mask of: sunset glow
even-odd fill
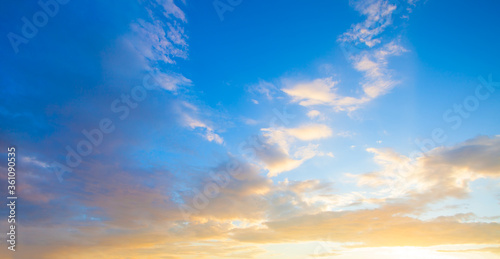
[[[375,0],[259,1],[237,0],[147,0],[99,1],[42,0],[38,1],[1,1],[2,20],[0,110],[0,187],[6,204],[0,208],[1,259],[173,259],[266,258],[287,259],[320,258],[351,259],[491,259],[500,259],[500,1]]]

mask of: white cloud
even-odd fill
[[[205,139],[211,142],[214,142],[218,144],[223,144],[224,142],[223,138],[216,134],[212,127],[206,125],[205,123],[186,114],[184,114],[184,123],[192,129],[200,128],[204,130],[204,135]]]
[[[181,75],[163,71],[159,69],[158,63],[175,64],[177,59],[186,59],[188,55],[188,49],[187,36],[184,30],[184,25],[187,21],[184,12],[171,0],[156,0],[157,5],[146,7],[150,18],[140,19],[130,24],[131,32],[123,38],[124,43],[131,49],[135,51],[142,62],[145,70],[149,71],[156,75],[163,88],[170,91],[176,91],[177,85],[190,84],[190,80]],[[151,8],[155,8],[155,11],[161,11],[165,16],[157,17],[155,13]]]
[[[297,128],[293,128],[287,129],[286,130],[289,135],[301,140],[315,140],[325,138],[332,136],[332,131],[328,126],[320,124],[312,124],[308,125],[305,125]]]
[[[276,131],[265,129],[263,129],[264,133],[263,134],[264,138],[261,146],[255,150],[257,157],[265,169],[268,169],[268,176],[272,177],[284,172],[292,170],[300,166],[305,160],[312,158],[307,154],[298,152],[292,156],[290,153],[290,143],[294,141],[282,131]]]
[[[200,129],[203,131],[203,135],[205,139],[211,142],[214,142],[218,144],[223,144],[224,142],[223,138],[219,135],[215,133],[215,131],[212,126],[207,125],[204,121],[195,117],[199,110],[196,106],[188,102],[183,101],[181,106],[178,107],[179,111],[181,115],[182,123],[187,127],[194,129]]]
[[[296,83],[282,89],[286,93],[291,97],[293,102],[297,102],[303,106],[325,105],[333,107],[337,111],[353,111],[376,98],[387,93],[398,84],[398,81],[393,79],[392,71],[388,67],[388,58],[392,56],[396,56],[406,51],[399,43],[397,37],[390,39],[382,39],[382,34],[393,22],[394,14],[395,10],[402,10],[401,6],[383,0],[368,0],[364,1],[354,1],[354,5],[355,9],[365,16],[365,20],[359,23],[352,25],[350,29],[339,37],[339,41],[348,61],[352,63],[354,69],[363,74],[360,84],[362,91],[359,96],[346,96],[338,93],[338,88],[339,82],[330,77],[314,79],[309,81]],[[399,5],[403,3],[397,3]]]
[[[332,131],[328,126],[320,124],[310,124],[294,128],[266,128],[262,129],[264,140],[263,146],[256,151],[257,157],[263,163],[265,168],[269,171],[268,176],[275,176],[280,173],[292,170],[299,167],[304,162],[318,155],[326,155],[318,151],[318,146],[320,145],[309,144],[305,146],[292,147],[292,145],[296,140],[305,141],[318,140],[332,136]]]
[[[317,79],[312,81],[299,83],[287,88],[281,89],[291,97],[293,102],[298,102],[300,105],[305,106],[326,105],[331,106],[338,110],[352,109],[369,100],[369,98],[365,97],[357,98],[341,96],[337,94],[336,84],[339,82],[333,81],[332,77]]]
[[[159,69],[154,69],[152,74],[153,74],[160,87],[166,90],[176,92],[180,86],[187,86],[191,85],[192,81],[189,79],[180,74],[174,73],[164,73],[158,70]]]
[[[218,144],[223,144],[224,142],[224,140],[210,128],[205,128],[207,132],[206,133],[206,139],[211,142],[213,141]]]
[[[297,102],[301,105],[306,107],[313,106],[324,105],[333,107],[337,111],[344,111],[342,110],[352,111],[380,96],[386,94],[398,84],[398,81],[393,79],[392,71],[388,67],[388,57],[397,56],[406,51],[403,47],[398,44],[396,40],[384,45],[378,49],[370,52],[366,51],[356,56],[352,56],[351,60],[355,69],[364,75],[361,81],[362,95],[357,97],[345,96],[337,94],[339,82],[330,77],[317,79],[310,81],[296,83],[281,90],[286,93],[292,98],[292,102]]]
[[[387,57],[396,56],[406,51],[404,48],[393,41],[385,45],[381,48],[371,53],[365,53],[359,56],[353,57],[354,63],[354,67],[365,75],[362,84],[363,90],[367,98],[371,100],[385,94],[393,88],[398,82],[392,79],[392,71],[387,68],[388,64]]]
[[[264,128],[260,130],[265,133],[263,135],[268,138],[270,142],[278,144],[283,147],[289,150],[289,143],[293,142],[297,139],[302,141],[306,141],[317,140],[330,137],[332,136],[333,132],[329,126],[322,124],[306,124],[295,128]]]
[[[145,58],[150,63],[151,67],[159,61],[162,61],[166,63],[175,63],[175,58],[180,58],[184,59],[187,58],[187,44],[185,40],[186,37],[183,33],[183,28],[178,24],[174,24],[169,23],[165,26],[161,21],[153,21],[151,22],[140,20],[136,23],[131,24],[133,35],[129,39],[131,45],[135,48],[137,52]]]
[[[397,6],[386,1],[382,0],[368,0],[364,1],[355,1],[354,8],[366,17],[364,21],[351,26],[351,29],[340,37],[340,40],[346,42],[359,42],[371,48],[382,41],[375,37],[382,33],[385,29],[387,27],[392,24],[392,13],[396,10]]]
[[[431,201],[435,202],[448,197],[463,198],[470,192],[469,186],[470,182],[482,178],[500,178],[500,137],[492,137],[480,136],[451,147],[442,147],[436,148],[415,159],[397,153],[389,149],[380,149],[370,148],[366,150],[374,154],[374,161],[381,166],[381,170],[356,176],[359,185],[368,186],[379,188],[379,194],[386,195],[390,197],[400,197],[410,195],[417,199],[427,202]]]
[[[329,78],[317,79],[312,81],[299,83],[292,86],[292,87],[281,89],[290,96],[291,96],[294,102],[299,102],[300,105],[305,106],[309,106],[323,104],[328,104],[337,98],[334,87],[338,82],[334,81],[330,76]]]
[[[174,2],[174,0],[156,0],[156,2],[162,6],[164,10],[164,13],[165,17],[169,18],[173,17],[179,19],[184,22],[186,22],[186,18],[184,13]]]
[[[326,156],[330,156],[328,157],[334,158],[335,157],[333,153],[332,152],[328,152],[327,154],[326,152]]]
[[[317,110],[312,110],[308,112],[307,115],[308,117],[312,119],[319,118],[321,116],[321,112],[320,112]]]

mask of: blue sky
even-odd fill
[[[389,259],[403,253],[438,258],[498,258],[499,223],[500,85],[498,14],[500,4],[494,1],[372,0],[340,1],[233,1],[145,0],[90,2],[42,0],[50,9],[34,2],[2,3],[0,82],[1,153],[5,161],[9,145],[17,147],[18,169],[20,252],[0,251],[3,258],[70,258],[127,258],[319,258],[368,258],[369,254]],[[100,135],[94,144],[83,132]],[[28,36],[26,21],[37,31]],[[5,174],[0,188],[7,189]],[[9,228],[3,220],[0,227]]]

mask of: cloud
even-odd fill
[[[451,221],[445,222],[437,220],[423,221],[409,217],[399,216],[397,210],[388,208],[339,212],[323,212],[312,215],[305,215],[284,220],[265,222],[266,228],[262,229],[251,228],[234,231],[234,238],[238,241],[259,243],[292,242],[315,240],[323,240],[326,236],[330,242],[350,243],[359,243],[355,247],[429,246],[448,244],[496,244],[500,238],[500,223],[462,223],[458,221]]]
[[[359,96],[346,96],[338,93],[340,82],[332,77],[319,78],[292,84],[281,89],[292,98],[292,102],[296,102],[303,106],[331,106],[337,111],[346,111],[350,112],[358,109],[362,106],[380,96],[386,94],[399,83],[393,76],[393,71],[388,68],[388,58],[400,55],[407,50],[400,44],[399,36],[382,40],[381,35],[387,28],[393,24],[393,12],[402,9],[402,3],[397,4],[382,0],[370,0],[366,1],[354,1],[354,8],[365,16],[365,20],[351,26],[350,30],[341,35],[338,39],[348,61],[352,64],[353,68],[363,75],[360,84],[362,91]]]
[[[182,75],[161,69],[162,65],[169,64],[175,64],[177,59],[186,59],[188,56],[188,50],[187,35],[184,30],[184,25],[187,21],[184,12],[175,4],[173,0],[156,0],[154,4],[150,2],[144,3],[145,7],[149,14],[149,19],[140,19],[130,24],[131,32],[122,38],[123,43],[130,49],[134,50],[141,60],[145,69],[155,75],[162,88],[175,92],[179,86],[190,85],[191,81]],[[158,11],[163,13],[163,16],[157,16]]]
[[[271,142],[280,144],[281,146],[288,147],[287,142],[292,142],[296,139],[304,141],[316,140],[331,137],[333,133],[330,127],[326,125],[322,124],[306,124],[295,128],[286,128],[282,127],[276,128],[264,128],[260,130],[264,132],[264,137],[269,137]]]
[[[340,38],[341,41],[359,42],[371,48],[382,41],[374,37],[379,36],[386,28],[392,24],[393,20],[392,13],[399,7],[394,4],[384,0],[368,0],[366,1],[353,1],[355,9],[366,17],[364,21],[356,24],[352,25],[349,31],[344,33]]]
[[[337,94],[337,86],[338,82],[334,81],[332,77],[317,79],[312,81],[299,83],[281,90],[286,93],[292,98],[292,102],[297,102],[301,105],[306,107],[310,106],[325,105],[334,107],[337,110],[351,110],[356,109],[359,105],[371,100],[366,97],[359,98],[341,96]]]
[[[465,198],[470,191],[469,184],[480,178],[500,178],[500,137],[496,136],[491,137],[480,136],[450,147],[438,147],[417,158],[413,158],[399,154],[389,149],[380,149],[370,148],[366,150],[375,154],[374,161],[382,167],[381,170],[355,176],[349,175],[356,178],[359,185],[380,188],[379,194],[388,197],[408,197],[414,200],[415,204],[422,206],[430,202],[436,202],[448,198]]]
[[[280,145],[275,143],[270,142],[266,142],[256,151],[256,155],[259,160],[268,171],[268,176],[272,177],[284,172],[292,170],[299,167],[302,163],[316,155],[314,148],[316,147],[303,147],[300,153],[298,150],[293,157],[287,149]]]
[[[363,92],[361,96],[357,97],[343,96],[337,93],[339,81],[334,81],[332,77],[322,78],[295,84],[291,86],[281,89],[292,98],[292,102],[297,102],[301,105],[307,107],[320,105],[333,107],[336,111],[344,111],[342,110],[352,111],[357,109],[362,105],[367,103],[376,98],[389,92],[398,82],[393,79],[391,70],[387,68],[388,64],[387,57],[399,55],[406,50],[395,42],[390,42],[374,52],[366,52],[358,56],[352,57],[354,68],[363,74],[361,85]]]
[[[495,222],[480,222],[481,218],[472,213],[458,214],[448,217],[439,217],[428,220],[422,220],[410,215],[419,215],[427,205],[449,198],[465,198],[469,190],[469,183],[482,177],[499,178],[500,144],[500,137],[480,136],[450,147],[439,147],[414,160],[390,150],[367,149],[375,155],[374,160],[382,166],[382,170],[360,175],[358,184],[376,187],[393,187],[411,183],[404,192],[399,192],[400,196],[391,196],[391,193],[384,193],[392,199],[382,199],[378,201],[380,207],[373,209],[364,209],[352,211],[320,211],[316,213],[272,221],[265,222],[263,227],[251,227],[233,230],[233,238],[243,242],[266,243],[323,240],[327,236],[329,241],[345,243],[358,243],[353,247],[423,246],[422,247],[445,245],[473,244],[492,245],[497,244],[500,239],[500,224]],[[303,193],[308,183],[303,182],[298,185],[298,191]],[[404,175],[398,175],[405,169]]]
[[[320,124],[312,124],[310,125],[306,125],[296,128],[294,128],[286,129],[286,131],[289,135],[294,137],[300,140],[306,141],[310,140],[314,140],[326,138],[332,136],[332,131],[328,126]]]
[[[227,164],[223,164],[213,169],[212,173],[201,175],[202,179],[199,184],[193,184],[189,187],[194,191],[182,196],[183,203],[194,207],[194,198],[207,187],[215,183],[220,187],[218,193],[209,199],[206,206],[190,216],[195,221],[203,221],[210,220],[224,223],[228,220],[237,220],[256,227],[265,220],[294,217],[306,213],[320,212],[326,208],[325,202],[319,197],[332,190],[332,182],[315,180],[293,181],[286,179],[281,182],[275,183],[270,179],[262,175],[260,169],[257,165],[236,160],[230,162],[236,173],[226,172]],[[236,228],[243,228],[246,226],[240,226]]]
[[[290,87],[281,90],[291,96],[294,102],[299,102],[300,105],[304,106],[308,106],[324,104],[328,104],[334,100],[338,98],[335,92],[335,86],[338,82],[334,81],[330,76],[329,78],[319,79],[314,80],[309,82],[299,83]]]
[[[362,83],[362,88],[368,100],[374,99],[381,95],[385,94],[395,86],[398,82],[392,79],[391,71],[387,68],[388,64],[387,58],[391,56],[399,55],[406,50],[394,41],[387,44],[380,49],[371,54],[363,54],[354,58],[354,65],[356,69],[364,74],[364,79]]]
[[[164,14],[166,18],[170,18],[173,17],[179,19],[184,22],[186,22],[187,21],[184,13],[181,8],[178,7],[174,2],[174,0],[156,0],[157,3],[163,7]],[[186,4],[185,1],[181,1],[185,4]]]
[[[324,257],[330,257],[342,255],[340,253],[330,252],[326,252],[326,253],[311,254],[309,255],[313,258]]]
[[[310,124],[306,125],[303,125],[296,128],[286,128],[282,127],[278,128],[266,128],[260,129],[263,133],[260,146],[256,150],[256,157],[264,164],[266,169],[269,170],[269,176],[275,176],[283,172],[289,171],[299,167],[301,165],[306,161],[318,155],[324,155],[323,153],[318,151],[318,145],[310,144],[305,146],[293,147],[292,146],[297,140],[302,141],[309,141],[327,138],[332,136],[332,131],[328,126],[321,124]]]
[[[28,163],[30,163],[37,166],[44,168],[48,168],[49,166],[50,165],[42,161],[40,161],[33,157],[28,157],[26,156],[21,158],[23,162]]]
[[[328,240],[368,247],[391,246],[430,246],[442,244],[498,244],[500,230],[497,222],[487,222],[470,212],[426,220],[419,219],[418,215],[430,204],[452,198],[465,198],[471,191],[471,183],[479,178],[499,179],[500,148],[499,137],[478,137],[453,146],[437,148],[414,160],[389,149],[368,149],[379,167],[373,172],[352,176],[360,186],[375,188],[356,192],[346,192],[324,179],[286,180],[278,181],[265,176],[265,169],[270,177],[297,168],[310,158],[324,154],[318,151],[319,145],[307,141],[322,141],[334,135],[334,131],[324,124],[305,124],[295,127],[262,129],[263,145],[255,149],[260,165],[240,160],[240,173],[231,177],[227,185],[201,209],[186,220],[177,205],[188,204],[214,180],[211,174],[220,172],[229,165],[224,162],[213,168],[202,164],[207,161],[182,161],[183,153],[165,149],[165,135],[184,141],[172,119],[161,117],[172,110],[177,111],[182,126],[199,134],[209,141],[221,144],[225,141],[219,134],[221,128],[208,117],[203,107],[189,102],[174,102],[162,95],[166,90],[141,105],[142,110],[116,126],[122,126],[110,136],[70,174],[65,175],[65,182],[60,184],[46,165],[65,150],[45,147],[77,142],[68,133],[53,130],[54,126],[68,125],[79,134],[82,128],[90,129],[96,125],[73,121],[82,114],[93,114],[102,107],[84,105],[95,99],[85,99],[68,107],[54,99],[44,99],[34,110],[62,113],[63,120],[47,114],[37,115],[32,118],[47,118],[49,131],[40,131],[31,120],[8,121],[8,125],[23,125],[9,129],[2,142],[15,141],[22,150],[19,171],[18,192],[23,201],[20,205],[19,243],[24,247],[15,253],[18,258],[210,258],[262,258],[267,256],[259,244],[322,240],[329,236]],[[348,109],[360,105],[363,98],[376,98],[388,92],[393,86],[379,82],[393,81],[387,68],[387,58],[403,50],[388,46],[353,60],[355,66],[364,76],[362,97],[350,99],[337,93],[338,83],[332,78],[322,79],[297,89],[297,102],[305,102],[304,106],[327,105]],[[156,62],[170,64],[185,57],[187,46],[182,25],[186,20],[184,13],[171,1],[158,1],[160,13],[176,21],[162,26],[155,22],[143,20],[144,24],[137,24],[137,46],[149,69]],[[190,84],[190,80],[179,74],[153,70],[162,80],[164,89],[174,93],[180,86]],[[355,210],[352,204],[369,204],[374,208]],[[180,105],[177,110],[153,103]],[[8,259],[11,255],[3,248],[0,257]],[[315,119],[323,114],[314,109],[310,114]],[[63,91],[67,88],[50,90],[51,81],[47,86],[50,93]],[[172,129],[157,126],[162,123],[172,125]],[[7,229],[7,221],[1,221],[1,229]],[[99,92],[89,87],[92,98]],[[22,119],[26,113],[19,111],[22,116],[4,116]],[[1,174],[2,185],[6,184],[6,174]],[[178,173],[172,172],[175,167],[183,169]],[[76,100],[77,94],[64,99]],[[159,33],[157,39],[148,33]],[[110,87],[103,90],[110,96]],[[74,91],[82,93],[78,86]],[[366,40],[375,41],[375,36]]]
[[[251,94],[261,95],[265,96],[267,100],[273,100],[279,91],[279,89],[272,83],[268,82],[264,80],[259,80],[258,84],[253,85],[248,88],[248,92],[253,93]],[[260,103],[258,101],[253,99],[252,101],[256,104]]]
[[[157,69],[153,69],[153,73],[152,73],[161,88],[162,88],[169,91],[176,92],[179,88],[179,87],[192,85],[190,84],[193,82],[189,79],[180,74],[174,73],[166,73],[162,72]]]
[[[453,194],[456,187],[467,192],[466,185],[460,184],[464,170],[472,172],[470,181],[479,177],[498,178],[500,137],[481,136],[453,146],[436,148],[414,161],[416,169],[411,171],[406,181],[418,180],[422,188],[415,188],[398,198],[388,199],[381,198],[375,201],[378,208],[341,211],[355,201],[370,202],[362,192],[338,193],[331,182],[315,179],[299,181],[284,180],[276,183],[261,174],[261,167],[239,160],[237,174],[230,175],[226,185],[220,187],[218,194],[208,200],[208,205],[186,219],[178,208],[179,203],[190,204],[197,193],[203,192],[210,183],[216,182],[210,172],[219,173],[231,168],[228,162],[200,172],[191,172],[188,183],[180,181],[175,174],[157,169],[142,174],[139,183],[134,162],[115,157],[120,163],[89,163],[90,167],[66,181],[65,192],[73,197],[73,204],[84,204],[86,217],[78,220],[73,217],[82,215],[82,208],[71,213],[58,214],[57,224],[39,224],[40,219],[23,229],[22,242],[26,244],[38,244],[41,236],[45,237],[44,241],[57,246],[44,246],[39,253],[52,258],[68,258],[69,253],[75,258],[97,257],[118,258],[144,253],[167,256],[200,256],[202,246],[207,255],[220,256],[259,257],[264,251],[257,247],[261,244],[325,240],[344,244],[345,249],[339,250],[340,255],[347,249],[358,247],[420,246],[476,244],[495,245],[500,241],[500,224],[494,222],[486,223],[473,213],[460,214],[424,220],[411,216],[420,211],[428,204],[449,197],[463,198],[463,195],[442,196],[441,189],[446,194]],[[389,175],[401,165],[413,162],[410,158],[390,150],[369,149],[382,169],[372,177],[375,182]],[[46,186],[46,181],[35,178],[22,180],[29,183],[32,193],[40,193],[42,189],[48,191],[46,199],[37,201],[37,210],[54,209],[53,204],[64,205],[59,210],[68,206],[64,197],[50,194],[55,186]],[[369,183],[365,177],[361,183],[383,188],[389,182]],[[101,248],[101,254],[94,254],[89,246]],[[33,163],[27,163],[35,169],[45,169]],[[31,174],[29,170],[23,169],[25,177]],[[226,247],[216,251],[216,247],[221,245]],[[301,152],[307,153],[307,148]]]
[[[196,129],[199,128],[203,130],[204,132],[203,134],[206,140],[212,142],[212,141],[218,144],[223,144],[224,142],[223,138],[217,134],[215,132],[213,128],[200,120],[192,117],[191,115],[186,112],[182,114],[182,116],[183,124],[187,126],[192,129]]]
[[[464,170],[472,172],[476,177],[489,177],[496,178],[500,177],[500,137],[499,135],[491,137],[485,136],[479,136],[454,146],[437,148],[431,151],[422,159],[422,163],[426,165],[438,166],[451,165],[454,170]]]
[[[281,89],[282,91],[288,94],[292,98],[292,102],[296,102],[303,106],[307,107],[312,106],[325,105],[334,107],[337,110],[343,110],[347,109],[352,110],[371,99],[365,97],[359,98],[349,97],[345,97],[338,94],[337,93],[338,88],[335,86],[339,83],[335,80],[334,82],[332,76],[327,78],[315,79],[316,80],[298,83],[289,87]]]
[[[128,39],[131,45],[135,48],[137,52],[153,65],[160,61],[167,63],[175,63],[175,58],[187,59],[187,48],[186,37],[183,28],[177,23],[172,24],[168,23],[165,25],[159,20],[148,22],[144,20],[140,20],[136,23],[131,24],[133,34]]]
[[[272,181],[261,174],[259,168],[255,165],[233,159],[214,168],[210,172],[198,176],[200,182],[188,184],[190,191],[180,193],[184,204],[196,210],[190,216],[190,220],[201,221],[212,220],[222,222],[229,220],[235,220],[251,222],[260,220],[265,217],[265,213],[269,209],[269,205],[263,197],[272,189]],[[199,193],[203,193],[208,186],[212,186],[217,185],[217,193],[212,197],[208,197],[206,206],[199,207],[195,206],[197,202],[203,202],[199,198]],[[229,163],[234,170],[228,170]]]
[[[317,118],[321,116],[321,112],[320,112],[317,110],[312,110],[308,112],[307,115],[309,118],[313,119]]]
[[[439,252],[458,253],[456,252],[463,253],[484,252],[488,252],[493,254],[500,255],[500,247],[498,246],[489,246],[491,247],[487,247],[475,249],[467,249],[449,250],[439,250]]]

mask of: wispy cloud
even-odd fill
[[[376,98],[387,93],[399,83],[397,80],[393,79],[393,71],[389,69],[388,59],[393,56],[397,56],[407,50],[400,44],[399,36],[382,40],[381,35],[393,22],[393,12],[399,7],[384,0],[372,0],[368,1],[354,1],[354,8],[366,17],[363,22],[352,25],[350,30],[340,36],[338,40],[348,61],[352,64],[353,68],[363,75],[360,84],[362,91],[360,96],[346,96],[338,93],[342,83],[332,77],[319,78],[307,81],[296,82],[281,89],[292,98],[292,102],[296,102],[303,106],[331,106],[337,111],[353,111]]]
[[[187,58],[187,45],[182,27],[180,25],[164,24],[158,20],[150,22],[139,20],[138,22],[131,25],[134,34],[130,39],[131,43],[140,54],[144,56],[147,60],[153,64],[155,64],[160,61],[167,63],[175,63],[174,58]]]
[[[204,138],[210,142],[214,142],[218,144],[223,144],[224,142],[223,138],[219,135],[215,133],[215,131],[212,126],[209,125],[205,122],[198,118],[199,114],[199,109],[194,105],[190,103],[186,102],[182,102],[178,108],[178,112],[180,113],[182,122],[183,125],[192,129],[202,129]]]
[[[297,141],[309,141],[322,139],[330,137],[334,134],[328,126],[320,124],[308,124],[293,128],[287,128],[283,127],[277,128],[265,128],[261,129],[264,143],[257,151],[257,156],[264,164],[266,169],[269,171],[268,176],[275,176],[280,173],[292,170],[298,167],[304,162],[318,155],[324,155],[322,152],[318,151],[318,144],[312,144],[297,146],[295,145],[291,146]]]
[[[341,41],[355,42],[357,43],[364,44],[369,47],[372,47],[381,42],[381,40],[377,38],[386,28],[392,24],[393,20],[393,13],[398,7],[393,3],[392,5],[389,1],[383,0],[370,0],[366,1],[353,1],[353,4],[356,10],[365,16],[365,21],[352,25],[349,31],[344,33],[340,38]]]

